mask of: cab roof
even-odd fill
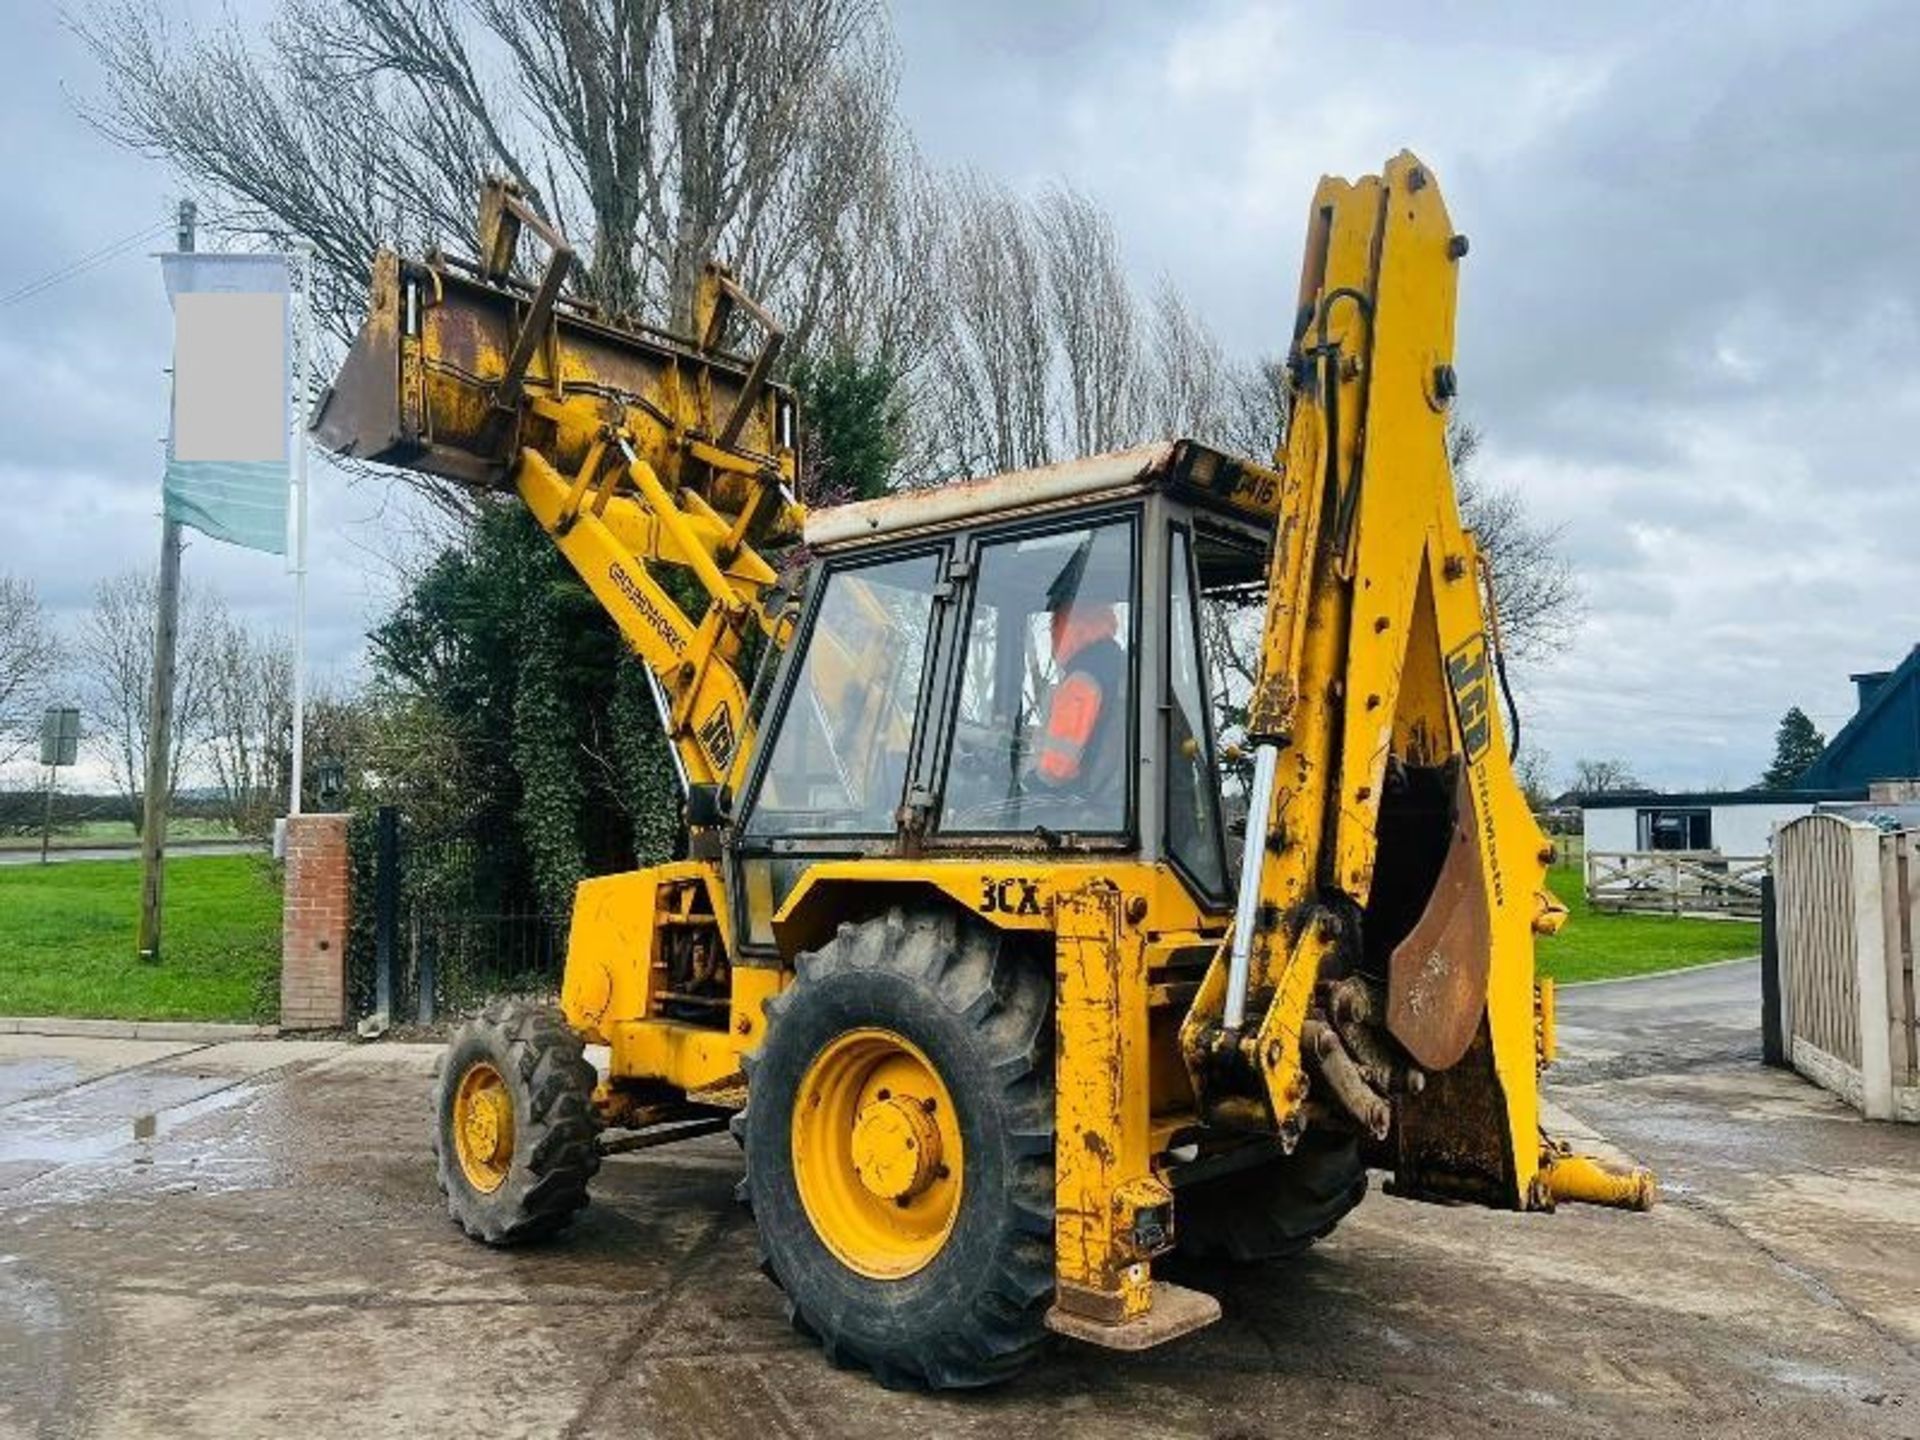
[[[959,528],[982,521],[1078,506],[1090,501],[1158,490],[1176,492],[1195,503],[1271,532],[1283,489],[1279,471],[1239,459],[1190,438],[1157,442],[1033,469],[904,491],[877,499],[812,511],[803,527],[806,544],[821,551],[850,548],[879,540]]]

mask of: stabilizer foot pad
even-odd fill
[[[1221,1304],[1211,1295],[1164,1281],[1155,1280],[1151,1305],[1146,1314],[1116,1325],[1065,1312],[1056,1303],[1044,1318],[1047,1328],[1064,1336],[1110,1349],[1129,1352],[1145,1350],[1205,1327],[1221,1318]]]

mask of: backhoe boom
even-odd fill
[[[1426,167],[1403,152],[1374,177],[1322,180],[1311,209],[1289,373],[1290,408],[1280,525],[1270,558],[1265,622],[1247,729],[1256,759],[1236,920],[1183,1027],[1183,1049],[1209,1111],[1231,1121],[1251,1099],[1285,1138],[1334,1117],[1371,1139],[1402,1193],[1522,1209],[1552,1206],[1555,1155],[1539,1132],[1533,934],[1558,930],[1566,911],[1544,886],[1551,853],[1514,779],[1495,695],[1494,596],[1457,506],[1447,446],[1458,264],[1468,252]]]

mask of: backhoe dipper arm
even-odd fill
[[[562,299],[573,251],[505,183],[493,182],[483,192],[480,216],[483,262],[470,266],[436,254],[416,263],[383,251],[375,260],[368,317],[314,422],[320,441],[338,452],[442,477],[473,489],[517,491],[647,667],[684,784],[717,789],[737,783],[753,747],[747,689],[737,668],[749,625],[783,644],[790,617],[774,569],[758,548],[795,539],[803,513],[792,498],[791,401],[766,378],[782,334],[721,267],[709,267],[695,302],[698,342],[607,320],[589,307]],[[764,342],[751,360],[720,350],[729,317],[738,312],[760,323]],[[550,249],[537,284],[512,277],[521,229],[532,229]],[[689,613],[690,588],[668,582],[667,569],[696,581],[705,612]]]
[[[1493,685],[1496,662],[1473,539],[1461,523],[1447,452],[1456,290],[1466,239],[1454,232],[1431,172],[1404,151],[1373,177],[1322,180],[1310,214],[1289,380],[1290,422],[1261,656],[1247,727],[1257,755],[1236,923],[1182,1030],[1195,1085],[1217,1116],[1242,1115],[1250,1097],[1289,1142],[1311,1123],[1359,1131],[1407,1194],[1532,1209],[1594,1194],[1539,1136],[1537,1027],[1533,937],[1565,919],[1543,883],[1551,853],[1513,777]]]

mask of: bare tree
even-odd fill
[[[0,573],[0,766],[4,766],[32,747],[40,711],[48,701],[51,685],[63,659],[60,645],[30,580]]]
[[[1584,596],[1562,545],[1562,530],[1536,523],[1518,492],[1482,484],[1472,464],[1482,445],[1482,433],[1469,422],[1454,419],[1448,426],[1448,446],[1461,513],[1489,566],[1502,639],[1509,653],[1521,659],[1541,659],[1556,652],[1570,639],[1584,615]]]
[[[1228,365],[1217,340],[1170,281],[1163,279],[1153,297],[1151,330],[1152,380],[1151,420],[1154,431],[1166,436],[1187,436],[1215,442],[1225,429]]]
[[[1036,467],[1054,459],[1055,414],[1048,386],[1052,367],[1052,329],[1047,311],[1042,247],[1030,209],[1003,186],[975,176],[963,176],[950,187],[937,274],[948,301],[943,330],[935,342],[935,379],[944,401],[926,419],[936,428],[939,457],[946,473],[981,474]]]
[[[1635,778],[1626,762],[1616,759],[1583,759],[1575,761],[1572,789],[1583,794],[1604,794],[1636,791],[1646,788]]]
[[[1548,752],[1534,742],[1526,741],[1520,747],[1514,763],[1515,777],[1530,808],[1536,812],[1546,809],[1553,799],[1550,774],[1551,762]]]
[[[1044,259],[1046,304],[1062,380],[1060,438],[1067,455],[1087,455],[1123,446],[1139,437],[1144,386],[1133,293],[1110,216],[1084,193],[1059,186],[1043,196],[1035,214],[1036,236]]]
[[[1278,463],[1283,456],[1288,410],[1287,373],[1284,361],[1271,355],[1232,365],[1227,372],[1219,430],[1210,438],[1230,453],[1264,463]]]
[[[613,314],[663,314],[684,330],[702,265],[725,257],[801,331],[825,304],[831,245],[895,154],[891,34],[879,0],[442,0],[285,0],[261,48],[231,18],[207,34],[173,26],[152,0],[99,0],[77,23],[108,78],[97,123],[122,142],[170,161],[215,199],[215,227],[277,244],[297,235],[314,243],[322,271],[322,309],[342,339],[357,325],[368,259],[378,242],[473,244],[475,186],[485,173],[506,175],[583,250],[580,291]]]
[[[1154,436],[1188,435],[1220,444],[1238,429],[1265,435],[1278,426],[1247,422],[1263,378],[1245,379],[1230,366],[1218,341],[1169,283],[1143,304],[1129,278],[1111,220],[1091,198],[1068,188],[1055,188],[1031,205],[998,184],[965,174],[939,189],[936,277],[945,305],[932,340],[931,384],[919,391],[912,412],[916,430],[932,439],[917,450],[934,462],[923,478],[1021,469],[1143,442]],[[1263,441],[1263,458],[1271,458],[1272,441]]]
[[[802,351],[881,358],[907,380],[929,370],[931,339],[939,329],[945,305],[938,287],[929,282],[939,258],[945,198],[939,180],[928,171],[909,140],[895,124],[885,152],[864,177],[864,194],[843,212],[840,226],[821,246],[818,265],[806,268],[809,282],[817,294],[809,327],[795,336]]]
[[[282,635],[257,633],[237,619],[224,619],[208,638],[203,735],[206,756],[221,792],[228,821],[242,835],[264,835],[285,807],[290,761],[292,717],[292,662],[290,642]]]
[[[80,684],[91,731],[90,743],[108,765],[118,792],[130,805],[136,825],[147,760],[147,727],[153,680],[154,620],[157,607],[157,576],[151,571],[128,571],[100,582],[76,646]],[[176,657],[176,683],[170,742],[168,792],[171,800],[183,775],[197,764],[202,748],[217,639],[224,624],[224,608],[212,596],[183,583]]]

